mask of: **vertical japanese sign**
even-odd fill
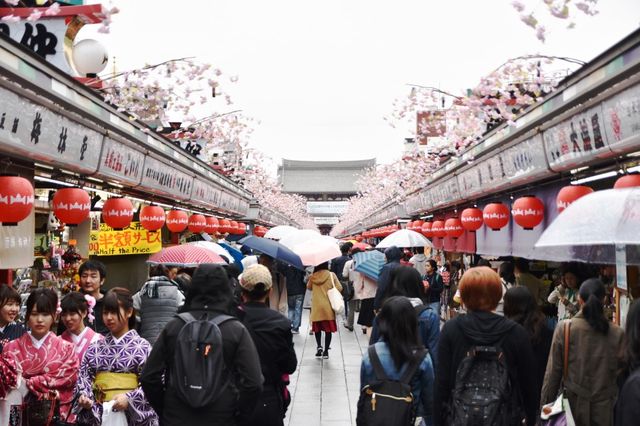
[[[99,256],[146,254],[156,253],[162,249],[161,231],[149,231],[143,228],[139,222],[132,222],[129,227],[122,230],[114,230],[105,224],[101,223],[99,230],[92,230],[90,235],[89,246],[89,254]]]

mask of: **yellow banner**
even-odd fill
[[[100,230],[96,231],[92,230],[90,234],[89,249],[89,255],[106,256],[115,255],[149,254],[159,252],[162,248],[161,231],[149,231],[143,228],[139,222],[132,222],[129,227],[122,230],[114,230],[104,223],[100,223]]]

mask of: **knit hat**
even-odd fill
[[[240,285],[245,291],[252,292],[258,284],[262,283],[265,290],[269,290],[272,286],[272,277],[269,269],[262,265],[256,264],[246,268],[240,276]]]

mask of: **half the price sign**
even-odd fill
[[[151,254],[160,251],[162,248],[161,231],[149,231],[141,227],[140,222],[132,222],[129,227],[122,230],[115,230],[102,223],[100,225],[100,230],[92,230],[90,234],[89,247],[89,255],[104,256],[118,255]]]

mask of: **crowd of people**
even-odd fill
[[[561,267],[558,284],[549,288],[529,270],[528,260],[503,261],[495,271],[483,258],[467,270],[457,260],[440,265],[420,248],[409,254],[396,246],[385,249],[385,263],[377,279],[358,270],[357,248],[346,242],[341,256],[304,272],[262,255],[243,259],[243,272],[233,265],[206,265],[182,271],[162,265],[150,268],[149,279],[135,292],[119,286],[103,291],[107,270],[101,262],[89,259],[80,266],[80,291],[61,295],[52,289],[36,288],[28,294],[24,324],[17,321],[22,299],[10,285],[0,285],[0,424],[73,424],[88,425],[111,424],[117,419],[131,425],[282,425],[290,400],[287,385],[298,364],[292,336],[300,332],[305,293],[311,293],[309,332],[316,339],[316,358],[329,359],[333,332],[337,332],[341,313],[336,313],[329,294],[335,288],[344,298],[343,328],[352,333],[357,323],[371,344],[362,356],[357,424],[400,424],[408,421],[428,425],[538,425],[542,406],[553,403],[560,394],[567,399],[577,425],[630,425],[640,416],[640,303],[631,304],[624,330],[611,322],[606,310],[607,289],[603,281],[575,263]],[[399,384],[394,391],[409,393],[403,397],[389,397],[381,389],[389,383]]]

